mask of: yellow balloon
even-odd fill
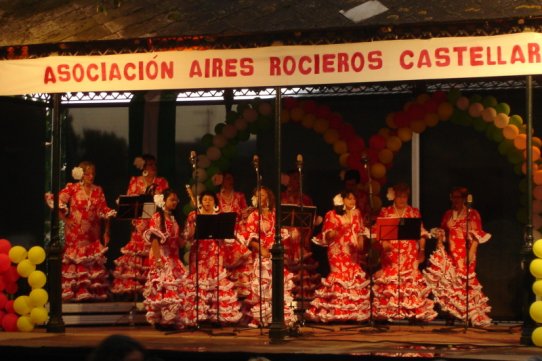
[[[445,121],[450,119],[453,114],[454,110],[452,105],[448,102],[443,102],[438,106],[437,111],[437,113],[440,119],[441,120]]]
[[[507,124],[503,129],[503,137],[508,140],[511,140],[515,139],[518,134],[519,136],[519,130],[517,126],[513,124]]]
[[[29,276],[36,268],[35,264],[33,264],[30,260],[26,259],[20,262],[17,267],[17,271],[20,276],[25,278]]]
[[[498,113],[494,121],[495,126],[502,129],[503,128],[509,123],[509,116],[503,113]]]
[[[426,122],[425,124],[424,120],[415,120],[410,123],[410,127],[413,132],[418,133],[422,133],[426,128]]]
[[[540,347],[542,346],[542,327],[537,327],[533,332],[531,336],[531,338],[533,342],[534,345]]]
[[[315,114],[308,113],[306,114],[305,114],[301,120],[302,126],[306,127],[307,128],[313,128],[316,119],[314,115]]]
[[[412,131],[410,128],[404,127],[398,129],[397,134],[401,141],[404,142],[410,141],[412,137]]]
[[[25,248],[21,246],[13,246],[9,251],[9,257],[12,262],[17,264],[19,263],[27,257],[27,252]]]
[[[45,273],[39,270],[34,270],[28,277],[28,283],[33,289],[38,288],[42,288],[46,283],[46,277]]]
[[[375,163],[370,167],[371,174],[374,178],[379,179],[384,177],[386,173],[386,168],[383,164],[379,163]]]
[[[17,314],[21,315],[25,315],[29,313],[31,311],[30,300],[29,296],[23,295],[18,297],[14,300],[13,307],[13,308]]]
[[[531,274],[536,278],[542,278],[542,259],[537,258],[537,259],[532,260],[529,267]]]
[[[537,296],[542,296],[542,279],[539,279],[534,282],[532,286],[533,293]]]
[[[542,258],[542,239],[539,239],[535,241],[533,245],[533,252],[537,258]]]
[[[333,144],[334,143],[339,139],[339,135],[336,129],[329,129],[325,131],[324,136],[324,141],[329,144]]]
[[[424,120],[425,124],[429,127],[433,127],[437,125],[439,120],[439,118],[437,114],[435,113],[427,113],[424,118]]]
[[[386,144],[387,148],[388,148],[394,152],[396,152],[401,148],[402,144],[402,142],[400,138],[396,136],[390,136],[387,140]]]
[[[29,302],[30,306],[35,307],[39,307],[43,306],[47,303],[48,299],[48,295],[47,291],[41,288],[37,288],[32,290],[29,295]]]
[[[19,331],[24,332],[30,332],[34,329],[34,325],[30,317],[31,316],[22,316],[18,318],[17,323],[17,327]]]
[[[384,164],[388,164],[392,162],[393,158],[393,153],[390,149],[386,148],[383,148],[378,154],[378,159]]]
[[[33,323],[36,324],[41,324],[45,323],[48,319],[49,317],[47,309],[43,307],[36,307],[32,309],[30,313],[30,317]]]
[[[531,317],[534,321],[538,323],[542,323],[542,301],[536,301],[531,304],[529,311],[529,313]]]

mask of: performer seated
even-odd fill
[[[408,319],[413,322],[417,320],[424,321],[429,321],[435,318],[437,314],[434,310],[434,302],[429,299],[430,289],[418,268],[419,263],[424,261],[425,238],[429,236],[422,226],[421,239],[403,240],[380,240],[379,245],[381,253],[381,269],[375,273],[373,290],[374,294],[373,313],[376,319],[394,321],[392,320]],[[411,189],[405,184],[401,182],[388,190],[388,199],[393,201],[393,205],[382,209],[379,217],[394,218],[421,218],[420,210],[407,205]]]
[[[451,192],[450,197],[452,208],[446,211],[441,222],[441,229],[435,230],[437,238],[437,247],[429,259],[429,266],[424,272],[425,277],[435,297],[435,302],[439,304],[442,310],[461,320],[465,320],[467,309],[466,305],[467,281],[468,277],[468,318],[473,326],[487,326],[491,324],[491,320],[488,314],[492,308],[488,305],[488,298],[483,294],[481,285],[478,280],[475,272],[476,264],[476,256],[478,244],[487,242],[492,235],[483,231],[481,217],[478,211],[469,207],[466,203],[468,191],[465,187],[454,187]],[[448,240],[448,251],[443,243]]]
[[[364,226],[361,213],[356,207],[356,197],[351,191],[344,191],[333,199],[334,209],[326,213],[321,238],[328,246],[328,258],[331,272],[322,281],[321,287],[316,290],[314,299],[307,313],[307,318],[321,322],[344,321],[363,321],[369,318],[369,282],[359,263],[359,250],[363,248],[363,233],[369,233]]]
[[[272,282],[271,255],[270,250],[274,244],[275,234],[275,198],[271,190],[266,187],[260,187],[259,194],[257,188],[252,199],[255,209],[248,217],[244,238],[252,254],[249,262],[250,268],[250,294],[244,301],[243,311],[247,317],[248,325],[252,327],[267,326],[271,321],[272,317],[271,310]],[[290,306],[293,300],[291,292],[293,287],[292,274],[284,267],[284,316],[286,325],[292,326],[296,319],[293,310]],[[288,235],[286,230],[281,230],[282,239],[287,239]],[[259,260],[261,254],[261,269]]]
[[[198,212],[192,211],[188,216],[183,233],[185,239],[191,243],[190,254],[190,273],[191,281],[199,288],[198,321],[208,320],[223,323],[236,323],[242,316],[239,303],[233,282],[229,280],[227,272],[224,266],[224,239],[204,239],[194,240],[197,214],[206,215],[219,214],[218,202],[215,194],[210,191],[204,191],[199,195]],[[196,271],[198,275],[196,280]]]

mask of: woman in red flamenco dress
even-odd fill
[[[482,287],[476,275],[476,255],[478,245],[487,242],[492,235],[483,231],[481,218],[478,211],[466,206],[468,191],[465,187],[457,187],[451,190],[450,199],[453,207],[447,211],[442,218],[437,247],[429,259],[429,266],[424,272],[427,283],[431,286],[435,299],[443,311],[460,320],[466,320],[467,308],[467,278],[468,280],[468,320],[474,326],[483,327],[491,325],[491,319],[488,315],[491,309],[488,303],[488,299],[482,291]],[[447,238],[448,249],[447,251],[444,243]]]
[[[321,236],[328,248],[328,258],[331,272],[322,281],[322,286],[316,290],[315,296],[307,313],[307,317],[317,322],[348,321],[363,321],[369,318],[369,282],[360,265],[359,258],[360,251],[363,247],[363,234],[368,233],[364,227],[361,213],[356,207],[356,197],[351,191],[344,191],[333,199],[335,209],[326,213]]]
[[[151,250],[149,254],[149,269],[148,276],[143,293],[147,321],[157,328],[170,328],[181,329],[185,327],[195,325],[195,287],[188,276],[188,272],[179,257],[179,250],[183,245],[185,241],[180,235],[179,225],[172,214],[179,202],[177,194],[172,189],[166,189],[162,195],[154,195],[158,210],[151,219],[149,229],[144,233],[144,237],[151,243]]]
[[[144,232],[148,229],[150,220],[148,219],[141,218],[132,220],[132,230],[129,242],[120,249],[121,255],[114,261],[115,267],[113,274],[113,282],[112,293],[117,294],[141,294],[145,284],[149,267],[148,262],[148,257],[150,245],[143,237]],[[169,187],[168,182],[165,178],[157,177],[157,169],[155,156],[146,154],[135,159],[134,164],[138,169],[142,170],[142,175],[131,177],[126,195],[160,194]]]
[[[61,216],[65,224],[64,228],[65,234],[65,244],[62,263],[62,301],[78,301],[105,300],[108,296],[108,272],[105,265],[107,246],[109,239],[109,219],[115,216],[116,212],[108,207],[101,187],[94,184],[95,174],[95,165],[89,161],[84,161],[72,170],[72,176],[81,182],[67,184],[59,193],[59,204]],[[105,230],[102,244],[102,220],[106,220]],[[52,195],[48,194],[47,199],[50,206],[52,205]]]
[[[434,309],[434,302],[428,298],[431,291],[418,267],[419,263],[424,261],[425,238],[429,236],[422,226],[420,240],[380,240],[379,245],[381,256],[381,269],[375,273],[373,289],[374,294],[373,311],[375,319],[392,321],[394,320],[407,319],[411,322],[421,321],[425,322],[433,320],[437,315]],[[381,210],[379,217],[390,218],[421,218],[420,210],[407,204],[411,189],[405,184],[401,183],[388,190],[388,199],[393,201],[392,206],[386,207]]]
[[[224,266],[224,239],[194,239],[196,228],[196,214],[207,215],[218,214],[217,200],[215,193],[208,191],[204,191],[199,196],[199,212],[192,211],[188,216],[183,234],[187,241],[191,241],[190,256],[190,274],[191,280],[199,291],[197,315],[197,321],[209,321],[221,323],[235,323],[239,321],[242,315],[234,283],[228,277],[228,273]]]

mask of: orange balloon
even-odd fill
[[[452,115],[454,110],[452,105],[448,102],[443,102],[438,106],[437,113],[440,119],[441,120],[445,121],[450,119]]]
[[[425,124],[429,127],[433,127],[437,125],[439,120],[439,118],[437,114],[435,113],[427,113],[424,118],[424,120]]]
[[[393,158],[393,153],[390,149],[386,148],[383,148],[378,154],[378,158],[382,164],[388,164],[392,162]]]
[[[538,173],[539,171],[538,166],[536,163],[532,163],[532,167],[533,181],[538,185],[542,184],[542,178],[542,174],[538,176],[539,180],[541,183],[536,183],[535,176],[537,171]],[[527,163],[525,162],[523,162],[521,168],[523,174],[527,174]]]
[[[534,136],[532,138],[532,142],[533,146],[540,147],[538,148],[542,147],[542,139],[538,137]]]
[[[337,140],[334,144],[333,142],[333,148],[335,153],[341,155],[346,153],[347,151],[347,145],[345,141],[341,140]]]
[[[388,128],[381,128],[380,130],[379,128],[378,134],[383,136],[383,137],[387,139],[389,138],[391,134],[391,130]]]
[[[418,134],[423,132],[425,130],[426,126],[424,120],[415,120],[410,123],[410,127],[412,131],[418,133]]]
[[[329,128],[329,123],[327,119],[321,118],[317,118],[314,123],[314,128],[313,128],[315,132],[322,134]]]
[[[398,128],[394,121],[395,113],[389,113],[386,117],[385,122],[388,127],[392,129]]]
[[[397,152],[401,147],[402,146],[402,142],[400,138],[397,136],[390,136],[387,140],[386,144],[387,148],[393,151],[393,152]]]
[[[541,155],[540,149],[538,147],[534,146],[532,146],[532,161],[535,162],[539,160]],[[527,158],[527,154],[526,150],[524,151],[523,152],[523,158],[525,159]]]
[[[339,163],[341,166],[346,168],[348,166],[347,161],[350,154],[348,153],[344,153],[340,155],[339,159]]]
[[[397,132],[398,137],[404,142],[410,141],[412,137],[412,132],[410,128],[404,127],[403,128],[399,128]]]
[[[281,123],[288,123],[290,120],[290,114],[289,110],[285,109],[284,108],[281,112]]]
[[[514,139],[514,146],[519,150],[525,150],[526,148],[526,134],[518,134]]]
[[[503,136],[505,139],[512,140],[519,134],[519,130],[517,126],[512,124],[507,124],[503,129]]]
[[[338,140],[339,136],[337,130],[333,129],[328,129],[324,134],[324,141],[329,144],[333,144],[334,143]]]
[[[537,200],[538,200],[542,201],[542,185],[537,185],[533,190],[533,197]]]
[[[494,121],[495,126],[499,128],[503,128],[507,125],[509,124],[509,116],[503,113],[498,113]]]
[[[303,126],[307,128],[312,128],[314,125],[316,119],[314,115],[315,114],[307,113],[302,117],[301,121],[302,125]]]
[[[292,121],[299,122],[303,118],[304,112],[303,108],[299,107],[295,107],[291,109],[290,113],[290,117]]]
[[[371,174],[375,179],[379,179],[384,177],[386,173],[386,168],[383,164],[379,163],[376,163],[372,165],[370,169],[371,170]]]
[[[430,98],[429,94],[425,93],[421,93],[423,94],[418,95],[416,99],[416,102],[420,104],[423,104],[427,102]]]

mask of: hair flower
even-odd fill
[[[341,194],[337,194],[333,199],[333,205],[336,207],[344,206],[344,202],[343,198]]]
[[[255,195],[254,194],[251,198],[251,203],[253,207],[257,208],[258,206],[258,197]]]
[[[156,194],[153,196],[153,200],[156,206],[162,209],[164,209],[165,205],[164,197],[163,194]]]
[[[394,200],[396,196],[395,191],[392,187],[389,187],[387,190],[386,197],[389,201],[393,201]]]
[[[143,169],[145,165],[145,160],[141,157],[136,157],[134,160],[133,164],[135,167],[136,168],[140,170],[144,170]]]
[[[73,168],[71,173],[73,178],[73,179],[78,180],[78,181],[82,179],[84,174],[83,168],[77,166]]]

